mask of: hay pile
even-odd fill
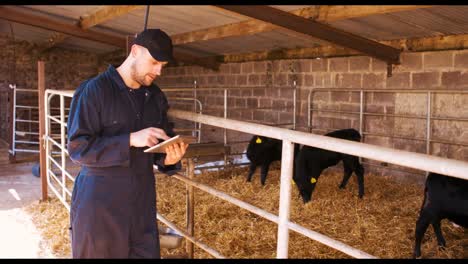
[[[292,190],[291,221],[380,258],[411,258],[413,249],[415,224],[423,198],[423,185],[397,183],[388,176],[381,177],[365,174],[365,193],[363,201],[357,198],[357,183],[354,175],[350,180],[345,190],[338,189],[343,173],[325,172],[320,178],[311,202],[304,206],[295,185]],[[206,243],[228,258],[275,258],[276,252],[277,225],[263,218],[201,191],[195,188],[195,237]],[[257,170],[251,183],[246,182],[247,169],[235,169],[230,171],[208,172],[196,176],[196,180],[254,205],[274,214],[278,214],[280,173],[278,163],[275,170],[271,170],[267,178],[266,185],[262,188]],[[185,228],[185,186],[180,181],[164,175],[157,175],[158,211],[181,228]],[[468,239],[463,228],[453,226],[449,221],[442,220],[442,231],[447,242],[446,251],[439,251],[434,233],[431,227],[427,230],[422,246],[422,258],[467,258],[463,250],[467,247]],[[343,253],[314,241],[290,230],[289,258],[353,258]],[[212,256],[195,246],[194,258],[212,258]],[[182,248],[173,250],[162,250],[162,254],[182,254],[185,249],[185,241]]]
[[[24,208],[26,212],[30,214],[33,222],[36,226],[36,227],[40,232],[44,241],[50,248],[55,257],[62,258],[71,258],[71,242],[69,236],[69,213],[62,203],[56,198],[52,198],[48,201],[44,202],[37,201]]]
[[[339,190],[338,186],[341,181],[342,173],[325,172],[320,178],[311,203],[303,205],[295,185],[292,190],[292,199],[290,219],[294,222],[380,258],[410,258],[412,254],[415,224],[423,198],[423,189],[422,185],[397,183],[388,176],[381,177],[365,174],[365,193],[363,201],[357,198],[357,186],[355,176],[351,178],[345,190]],[[276,258],[277,225],[261,217],[194,188],[195,192],[195,237],[212,247],[228,258]],[[264,187],[260,185],[258,170],[255,174],[251,183],[246,183],[247,168],[240,168],[216,172],[207,172],[195,176],[196,180],[254,205],[274,214],[278,214],[280,172],[278,163],[273,164]],[[67,210],[56,198],[46,202],[33,204],[26,208],[56,257],[68,258],[71,254],[70,242],[68,233],[69,217]],[[185,228],[185,185],[177,179],[163,175],[157,175],[157,205],[159,212],[181,228]],[[422,258],[467,258],[465,251],[468,245],[468,237],[463,228],[456,227],[446,220],[442,220],[442,231],[447,242],[446,251],[439,251],[434,233],[431,227],[427,230],[422,246]],[[294,232],[290,230],[289,258],[352,258],[347,255]],[[180,248],[171,250],[161,249],[161,256],[179,255],[185,253],[185,239]],[[195,246],[194,258],[213,258],[212,256]]]

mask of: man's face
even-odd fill
[[[133,79],[141,85],[143,86],[147,86],[151,85],[154,80],[161,74],[162,68],[169,62],[161,62],[154,59],[146,48],[137,45],[137,50],[134,61],[131,68],[132,70],[131,74]]]

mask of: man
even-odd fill
[[[111,66],[103,73],[82,83],[77,89],[73,97],[69,114],[68,127],[68,151],[71,159],[82,167],[76,179],[72,195],[70,211],[72,251],[73,258],[160,258],[160,252],[156,213],[155,180],[153,172],[153,164],[157,165],[158,171],[171,175],[181,169],[180,161],[189,145],[183,143],[171,145],[165,154],[144,153],[143,150],[175,135],[167,117],[168,103],[164,94],[152,81],[161,74],[162,67],[172,60],[172,42],[169,36],[159,29],[147,29],[138,35],[126,60],[117,68]]]

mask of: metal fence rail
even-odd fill
[[[201,101],[197,97],[198,92],[210,92],[215,91],[223,94],[223,106],[222,113],[224,118],[229,118],[229,112],[236,110],[243,110],[247,109],[258,110],[281,110],[274,107],[257,107],[253,108],[239,107],[228,107],[228,101],[230,97],[229,91],[238,90],[255,90],[268,89],[264,87],[220,87],[216,88],[210,87],[199,88],[195,80],[193,88],[166,88],[161,90],[167,94],[185,92],[191,92],[193,97],[174,97],[168,96],[168,100],[179,101],[194,101],[194,112],[203,114]],[[297,124],[297,82],[293,80],[293,85],[290,87],[283,87],[286,89],[293,89],[293,107],[285,107],[286,110],[292,110],[292,122],[268,124],[274,126],[285,127],[292,126],[292,130],[296,130]],[[242,165],[246,165],[248,163],[235,163],[229,164],[227,156],[246,155],[245,151],[239,153],[230,153],[224,155],[224,164],[220,165],[211,166],[212,168],[221,167]],[[250,141],[245,141],[228,140],[227,128],[223,128],[223,139],[224,145],[245,144]],[[198,133],[198,142],[201,142],[201,127],[202,123],[194,122],[195,129],[190,130]],[[260,124],[264,123],[256,120],[249,121]]]
[[[467,95],[468,91],[458,90],[413,90],[391,89],[380,90],[378,89],[344,89],[322,88],[315,88],[309,91],[307,99],[307,126],[309,133],[314,129],[312,112],[320,112],[344,114],[359,115],[359,131],[364,138],[366,135],[373,136],[384,137],[422,141],[426,141],[426,154],[431,154],[431,142],[463,146],[468,146],[468,143],[458,142],[433,138],[431,133],[433,120],[468,121],[468,118],[464,118],[441,116],[433,116],[433,105],[432,101],[435,94],[463,94]],[[420,94],[426,97],[426,115],[394,114],[370,112],[364,111],[365,104],[364,100],[366,93],[383,93]],[[426,127],[425,138],[409,137],[398,135],[391,135],[379,133],[368,132],[363,130],[364,120],[366,116],[370,116],[391,117],[426,120]],[[349,111],[328,109],[314,108],[313,105],[313,96],[320,92],[334,92],[359,93],[360,98],[359,105],[359,111]],[[401,171],[409,173],[413,173],[406,170],[384,167],[382,168]],[[362,163],[372,166],[382,167],[381,165],[364,162]],[[335,130],[335,128],[331,128],[331,130]],[[427,176],[428,171],[426,171]]]
[[[45,107],[45,134],[43,138],[45,147],[46,157],[46,165],[47,185],[68,210],[70,210],[69,200],[71,200],[71,193],[66,186],[68,181],[74,182],[74,177],[67,171],[66,162],[69,156],[66,146],[66,133],[65,129],[67,126],[65,111],[65,97],[72,97],[75,91],[46,90],[44,95]],[[58,94],[60,101],[60,115],[58,119],[51,114],[51,107],[50,107],[52,98]],[[51,124],[55,123],[60,125],[60,138],[59,142],[52,137],[51,132]],[[52,153],[51,154],[54,145],[60,149],[60,158],[61,162],[56,161]],[[61,173],[61,178],[52,171],[52,163],[57,167],[58,167]],[[61,190],[55,187],[52,180],[61,187]]]
[[[283,146],[281,173],[280,198],[278,238],[277,258],[287,258],[288,254],[288,230],[291,229],[327,245],[335,248],[349,255],[357,257],[374,257],[366,253],[360,254],[341,247],[337,241],[294,224],[289,221],[289,214],[293,158],[293,143],[298,143],[334,151],[386,162],[395,164],[439,173],[468,180],[468,176],[464,173],[468,170],[468,163],[460,161],[454,160],[394,149],[357,142],[355,142],[302,132],[290,130],[218,117],[204,115],[178,110],[171,110],[168,116],[193,121],[248,133],[252,133],[282,140]],[[251,205],[237,203],[238,206],[248,210]],[[254,212],[261,216],[258,212]]]
[[[18,152],[31,153],[39,153],[39,138],[38,140],[39,133],[39,129],[37,125],[33,126],[30,124],[39,124],[39,121],[33,118],[33,114],[37,114],[39,107],[36,105],[21,105],[18,94],[31,94],[37,97],[38,91],[37,89],[31,89],[17,88],[16,85],[10,85],[10,88],[13,92],[12,105],[13,103],[12,112],[12,128],[11,147],[8,152],[14,157]],[[18,127],[21,123],[26,123],[28,128],[27,131],[19,130]],[[21,111],[27,111],[27,117],[19,118],[18,113]],[[54,110],[60,110],[60,107],[49,107],[49,109]],[[65,108],[65,110],[69,110],[69,108]],[[26,136],[30,137],[25,139]],[[32,135],[35,138],[31,138]]]
[[[430,171],[468,180],[466,173],[468,169],[468,163],[454,160],[367,144],[334,138],[297,131],[241,121],[220,117],[211,116],[180,110],[169,110],[169,117],[192,121],[247,133],[260,135],[278,139],[283,141],[283,148],[281,172],[279,216],[277,216],[209,187],[179,175],[174,176],[188,185],[196,187],[206,192],[221,198],[278,224],[277,258],[288,258],[289,229],[304,235],[326,245],[339,250],[348,255],[359,258],[373,258],[375,257],[328,237],[289,221],[291,194],[291,186],[294,142],[306,145],[391,163],[412,168]],[[62,171],[61,187],[66,186],[66,177],[70,175],[65,173],[65,158],[67,154],[65,146],[65,120],[63,96],[73,96],[73,91],[66,91],[46,90],[44,98],[46,105],[46,132],[44,137],[47,156],[51,156],[51,144],[56,144],[62,151],[62,164],[56,164]],[[50,118],[49,106],[51,97],[56,94],[61,95],[61,114],[59,119],[61,127],[61,142],[53,141],[50,135],[49,122],[54,119]],[[190,241],[216,257],[224,257],[215,250],[202,243],[186,232],[179,232]],[[63,197],[70,194],[64,190],[60,191],[53,191],[69,211],[68,200]],[[182,231],[167,220],[160,214],[157,218],[177,230]],[[50,169],[51,159],[47,157],[47,169],[48,177],[55,176]]]

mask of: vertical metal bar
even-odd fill
[[[360,92],[360,105],[359,122],[359,131],[361,135],[361,137],[364,137],[363,132],[363,121],[364,113],[364,92],[362,89]],[[361,164],[362,160],[362,157],[359,157],[359,161]]]
[[[430,147],[431,129],[431,104],[432,98],[431,93],[429,90],[427,93],[427,109],[426,128],[426,154],[430,155],[431,150]],[[427,177],[429,173],[427,170],[426,173],[426,177]]]
[[[228,111],[227,98],[228,92],[226,88],[224,90],[224,118],[227,118],[227,109]],[[225,128],[223,128],[223,134],[224,142],[224,146],[227,146],[227,129]],[[224,153],[224,166],[227,166],[227,153]]]
[[[277,252],[277,258],[288,258],[289,230],[288,226],[290,211],[291,185],[292,175],[294,163],[294,143],[287,140],[283,140],[282,147],[281,173],[280,192],[279,218],[278,229]]]
[[[46,122],[47,103],[45,89],[45,66],[44,61],[38,61],[38,90],[39,122],[39,137],[40,163],[40,173],[41,183],[42,201],[46,201],[48,197],[47,182],[47,172],[46,167],[47,155],[45,147],[46,142],[44,141],[44,137],[48,132]]]
[[[294,90],[293,91],[293,107],[294,111],[293,116],[293,130],[296,130],[296,124],[297,106],[297,84],[295,80],[293,83]]]
[[[28,113],[28,120],[31,120],[32,121],[32,109],[30,108],[27,109]],[[33,122],[28,122],[28,132],[32,133],[30,132],[32,132],[32,123]],[[30,136],[28,136],[28,140],[32,141],[31,136],[32,138],[31,134]]]
[[[61,125],[60,123],[61,131],[61,147],[62,145],[61,156],[62,176],[62,184],[63,186],[62,191],[62,195],[63,201],[66,201],[66,190],[65,192],[66,186],[66,177],[65,173],[66,169],[65,170],[66,160],[65,151],[62,150],[65,149],[65,128],[64,121],[65,123],[64,96],[60,94],[60,117]]]
[[[187,212],[186,218],[187,232],[190,236],[194,237],[194,190],[192,185],[186,184],[186,198],[187,196],[186,204],[187,208],[186,209],[186,214]],[[192,158],[187,158],[187,177],[193,181],[194,175],[194,163]],[[188,258],[193,259],[194,248],[194,244],[190,241],[186,239],[186,249]]]

